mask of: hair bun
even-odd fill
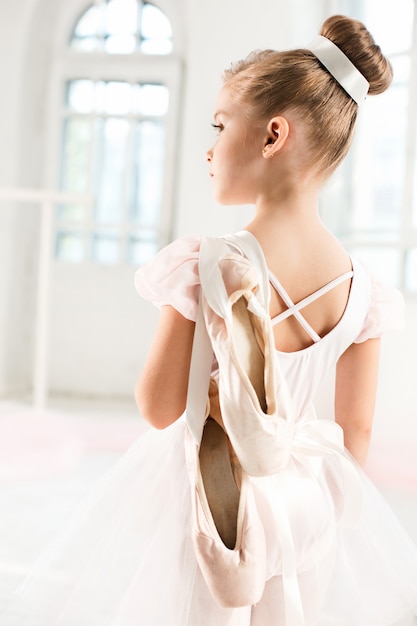
[[[370,84],[369,91],[370,96],[384,92],[388,88],[392,81],[393,75],[391,64],[381,51],[380,47],[376,45],[372,36],[363,23],[359,21],[345,16],[335,15],[327,19],[324,23],[319,34],[329,39],[341,49],[344,53],[365,77]]]

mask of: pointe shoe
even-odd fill
[[[187,463],[191,486],[192,508],[192,538],[197,561],[210,592],[218,604],[223,607],[234,608],[256,604],[262,597],[266,575],[266,551],[264,531],[257,510],[250,482],[246,473],[242,471],[234,472],[230,457],[228,439],[222,428],[213,419],[207,418],[199,447],[187,428],[185,444]]]
[[[287,386],[276,364],[273,330],[269,315],[269,292],[256,272],[253,264],[241,254],[231,252],[229,247],[219,239],[204,239],[200,251],[200,274],[203,312],[207,330],[219,367],[219,393],[221,413],[225,431],[244,471],[249,475],[258,476],[274,474],[286,467],[290,456],[293,433],[293,409]]]

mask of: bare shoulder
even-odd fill
[[[312,292],[351,269],[351,260],[349,254],[339,240],[321,223],[313,223],[301,229],[294,227],[287,230],[277,228],[267,232],[261,232],[255,234],[263,250],[267,264],[272,273],[283,283],[288,290],[293,292],[294,298],[298,300]]]
[[[323,227],[312,233],[308,233],[303,237],[279,238],[275,246],[267,240],[264,252],[269,269],[283,287],[285,293],[294,304],[299,303],[336,279],[345,276],[345,280],[302,308],[302,315],[318,335],[322,337],[329,333],[339,322],[346,308],[349,297],[351,284],[349,273],[352,269],[350,256],[338,240]],[[311,344],[312,338],[303,330],[293,317],[285,320],[275,327],[276,349],[289,352],[302,349]],[[270,313],[273,318],[284,312],[288,307],[285,297],[276,288],[271,288],[271,304]]]

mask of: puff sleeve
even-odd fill
[[[362,343],[368,339],[381,337],[386,331],[399,330],[404,329],[404,316],[405,312],[404,299],[401,293],[396,289],[382,285],[372,276],[371,283],[371,304],[362,329],[358,337],[356,338],[355,343]]]
[[[135,288],[143,298],[152,301],[158,308],[169,304],[189,320],[195,321],[197,314],[200,281],[198,271],[198,262],[201,237],[197,236],[188,236],[176,240],[164,248],[148,262],[135,272]]]

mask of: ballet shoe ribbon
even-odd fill
[[[301,461],[307,457],[323,457],[331,454],[336,455],[339,462],[343,487],[343,510],[338,521],[339,525],[349,528],[357,525],[361,516],[363,504],[363,487],[360,475],[353,462],[345,453],[343,430],[335,421],[328,419],[313,419],[306,421],[301,417],[294,425],[294,433],[291,445],[291,455]]]

